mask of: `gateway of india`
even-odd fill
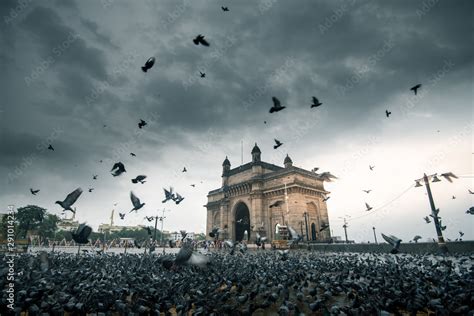
[[[293,166],[291,158],[287,155],[283,167],[261,161],[261,152],[256,143],[252,150],[252,161],[232,169],[230,160],[226,157],[222,165],[222,187],[208,192],[207,214],[206,237],[215,228],[220,228],[219,239],[229,239],[240,241],[245,238],[251,242],[255,241],[257,231],[262,237],[266,236],[270,242],[277,238],[278,226],[290,226],[300,234],[304,236],[303,240],[328,241],[331,237],[326,203],[324,199],[329,192],[325,190],[323,184],[324,180],[316,173]]]

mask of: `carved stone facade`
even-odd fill
[[[220,239],[240,240],[246,238],[253,242],[257,231],[262,236],[267,236],[270,241],[274,239],[277,225],[289,225],[309,240],[326,241],[330,239],[330,229],[326,202],[322,200],[329,192],[325,190],[323,184],[324,180],[317,174],[294,166],[289,156],[285,158],[284,167],[271,164],[261,161],[261,152],[256,143],[252,153],[252,162],[245,164],[233,169],[227,156],[223,163],[222,187],[208,192],[207,215],[206,235],[209,239],[209,233],[215,226],[221,229]],[[327,228],[321,230],[322,226]],[[245,230],[248,234],[244,235]]]

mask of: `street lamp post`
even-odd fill
[[[309,240],[308,228],[307,215],[308,215],[307,212],[302,213],[304,214],[305,223],[306,233],[306,238],[308,242]]]
[[[373,230],[375,242],[377,244],[378,244],[375,230],[377,229],[374,227],[372,228]]]
[[[346,216],[347,217],[351,218],[350,217],[349,215],[345,215],[344,217],[339,217],[337,218],[342,218],[344,221],[344,225],[342,227],[344,228],[345,236],[345,240],[347,244],[348,242],[347,229],[348,225],[346,224],[348,224],[346,220]]]

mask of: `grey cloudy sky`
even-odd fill
[[[260,145],[263,161],[281,165],[288,152],[297,166],[309,169],[317,166],[338,176],[338,181],[325,185],[332,192],[328,205],[333,235],[343,235],[341,216],[351,215],[349,237],[358,240],[372,240],[372,226],[407,240],[418,234],[427,239],[435,236],[434,226],[425,224],[422,218],[429,213],[429,204],[423,188],[409,188],[422,174],[449,171],[464,176],[452,183],[445,181],[432,185],[436,204],[447,227],[445,235],[453,240],[462,229],[468,238],[474,238],[473,221],[465,212],[473,203],[472,161],[473,101],[473,1],[238,1],[124,1],[120,0],[84,1],[18,1],[0,1],[0,141],[1,147],[0,170],[3,180],[0,201],[1,206],[36,204],[58,214],[60,209],[54,203],[79,186],[86,190],[76,204],[79,219],[95,226],[108,221],[112,207],[121,212],[131,209],[129,193],[132,189],[146,204],[143,210],[126,218],[125,225],[144,224],[143,216],[154,214],[165,206],[170,209],[164,229],[204,232],[206,193],[220,186],[221,164],[227,154],[233,166],[241,164],[241,140],[244,145],[244,163],[250,160],[250,151],[255,141]],[[180,205],[162,204],[162,187],[171,185],[186,198]],[[268,112],[272,96],[277,96],[288,109],[270,116]],[[128,171],[115,179],[108,172],[115,161],[123,161]],[[198,34],[204,34],[211,47],[194,46],[192,39]],[[139,69],[150,56],[156,57],[156,65],[146,74]],[[129,179],[139,174],[149,175],[148,183],[134,186]],[[324,102],[320,108],[309,110],[312,95]],[[386,206],[372,214],[365,213],[365,201],[375,207]],[[418,83],[424,84],[416,98],[409,88]],[[285,144],[277,150],[272,150],[273,138],[277,138]],[[137,128],[139,118],[150,123],[142,131]],[[36,197],[29,193],[29,188],[42,189]],[[393,112],[389,119],[384,116],[386,108]],[[45,149],[50,142],[55,148],[54,152]],[[206,72],[206,78],[199,78],[199,71]],[[224,13],[220,6],[228,6],[230,11]],[[369,196],[361,189],[373,189]],[[377,166],[371,173],[368,164]],[[180,173],[184,165],[189,173]]]

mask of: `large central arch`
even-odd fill
[[[236,203],[234,215],[235,213],[235,225],[234,229],[235,233],[235,240],[238,241],[242,241],[244,238],[244,233],[246,230],[248,234],[247,237],[247,242],[250,238],[250,213],[248,208],[246,204],[242,202]]]

